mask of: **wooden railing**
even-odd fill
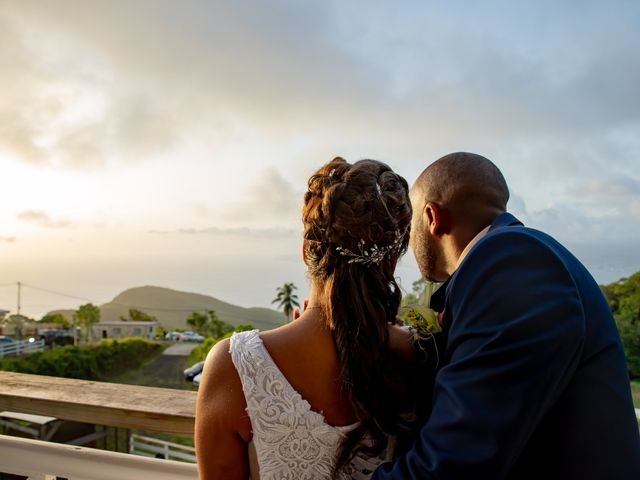
[[[196,392],[49,377],[8,372],[0,372],[0,410],[46,415],[64,420],[76,421],[133,430],[189,435],[193,435]],[[0,435],[0,472],[27,476],[31,479],[52,480],[59,476],[72,480],[92,479],[96,480],[157,479],[197,479],[197,467],[193,464],[152,458],[21,438]]]

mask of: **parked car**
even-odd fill
[[[187,332],[183,332],[181,341],[185,341],[202,343],[204,341],[204,337],[203,336],[191,331],[185,331]]]
[[[40,332],[37,338],[45,341],[45,345],[49,347],[55,346],[74,345],[74,338],[72,333],[68,330],[64,330],[44,330]]]
[[[165,339],[167,340],[174,341],[178,340],[178,336],[179,338],[181,334],[181,332],[171,331],[173,332],[169,332],[165,335]]]
[[[182,332],[173,331],[166,334],[165,337],[166,340],[176,341],[180,341],[195,342],[201,343],[204,341],[204,337],[194,332],[190,331]]]
[[[194,378],[196,376],[202,372],[204,364],[204,360],[196,363],[190,367],[184,370],[185,381],[186,380],[191,382]]]
[[[199,387],[201,381],[202,373],[198,373],[193,379],[193,384],[197,387]]]

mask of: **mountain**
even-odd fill
[[[161,287],[146,286],[128,289],[118,295],[111,301],[100,306],[101,314],[101,320],[119,320],[121,316],[128,317],[129,308],[134,308],[156,317],[162,326],[169,330],[176,328],[188,328],[185,320],[194,311],[203,312],[209,310],[214,310],[220,319],[234,326],[242,324],[250,324],[262,330],[272,329],[285,323],[283,313],[271,309],[258,307],[248,308],[237,306],[206,295],[184,292]],[[51,313],[61,313],[71,320],[73,314],[73,310],[60,310]]]

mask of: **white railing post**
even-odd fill
[[[25,476],[32,480],[55,480],[56,476],[64,477],[73,480],[113,480],[134,479],[175,480],[196,480],[198,477],[196,464],[165,460],[87,448],[0,435],[0,472]]]

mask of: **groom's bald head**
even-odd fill
[[[461,252],[476,234],[492,223],[495,218],[506,210],[509,193],[505,179],[499,170],[489,159],[476,154],[460,152],[444,156],[427,167],[418,178],[411,191],[411,200],[413,208],[411,238],[410,242],[424,278],[432,280],[444,281],[455,268]]]
[[[412,201],[414,208],[420,210],[429,202],[433,202],[450,213],[456,219],[464,219],[478,225],[480,229],[489,224],[501,213],[505,211],[509,196],[507,184],[500,170],[488,159],[480,155],[464,152],[458,152],[444,156],[427,167],[417,179],[412,189]]]

